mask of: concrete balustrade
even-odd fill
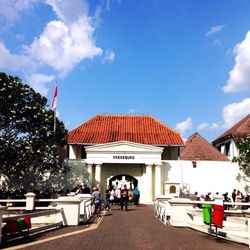
[[[190,221],[190,218],[187,213],[187,209],[193,208],[193,204],[194,203],[190,202],[190,199],[180,198],[175,198],[168,201],[168,202],[170,205],[170,224],[177,227],[186,227],[188,222]]]
[[[65,226],[78,225],[79,225],[80,219],[80,205],[82,201],[81,199],[75,196],[76,197],[61,197],[56,200],[55,201],[56,204],[58,209],[62,208],[63,210],[63,223]]]
[[[187,227],[206,233],[211,233],[209,229],[209,225],[204,224],[203,219],[203,213],[201,208],[198,208],[204,204],[222,204],[222,200],[218,199],[214,201],[204,202],[206,201],[192,201],[189,199],[182,199],[178,198],[169,200],[168,198],[161,197],[155,200],[155,212],[156,216],[160,219],[166,224],[166,220],[170,225],[178,227]],[[229,240],[248,245],[250,248],[250,210],[242,210],[238,208],[249,206],[250,208],[250,203],[228,202],[223,204],[232,208],[229,210],[225,210],[224,213],[227,220],[223,220],[223,227],[218,229],[218,236]]]
[[[92,203],[91,202],[92,197],[91,194],[77,194],[75,197],[79,198],[82,202],[80,204],[80,215],[84,215],[86,213],[85,209],[86,211],[86,206],[88,206],[88,203]],[[88,201],[90,202],[87,202]]]
[[[6,221],[10,219],[9,215],[5,214],[5,211],[8,210],[14,211],[15,210],[20,212],[24,210],[29,211],[33,211],[32,213],[28,213],[31,219],[32,225],[35,224],[35,227],[30,230],[30,232],[33,232],[41,230],[46,230],[52,228],[56,228],[62,226],[72,226],[79,225],[80,221],[85,222],[93,216],[94,212],[92,202],[92,196],[89,194],[80,194],[76,196],[73,194],[69,196],[61,197],[57,199],[43,199],[35,200],[35,193],[26,193],[26,199],[20,199],[0,200],[0,202],[7,203],[8,200],[9,202],[22,203],[26,202],[26,207],[16,207],[0,206],[0,245],[1,243],[2,227],[2,223],[6,223]],[[50,202],[50,205],[47,207],[35,207],[35,201],[42,202]],[[16,219],[23,216],[19,214],[14,216],[12,214],[10,218]],[[39,224],[47,224],[41,227]]]

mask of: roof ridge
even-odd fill
[[[178,145],[185,145],[179,133],[173,129],[151,115],[125,114],[97,114],[88,120],[69,132],[68,142],[83,143],[105,143],[120,140],[124,140],[131,141],[139,143],[147,144]]]
[[[212,144],[207,141],[204,137],[197,132],[194,132],[188,139],[185,143],[186,148],[185,146],[182,150],[181,148],[180,157],[182,160],[186,160],[192,158],[192,160],[211,160],[228,161],[227,157],[222,154],[215,148],[214,148]]]
[[[241,119],[231,127],[224,132],[214,140],[211,142],[214,143],[218,140],[225,137],[225,136],[230,135],[234,136],[233,132],[237,132],[238,129],[246,123],[244,122],[247,122],[250,118],[250,114],[247,115]]]
[[[148,114],[114,114],[110,113],[112,114],[104,113],[102,114],[98,114],[95,116],[139,116],[154,117],[152,115]]]

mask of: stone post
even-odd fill
[[[80,217],[80,204],[82,201],[80,198],[76,197],[60,197],[54,202],[57,204],[57,208],[59,209],[63,209],[63,223],[65,226],[78,225],[79,225]]]
[[[31,192],[30,192],[26,194],[25,193],[26,199],[26,210],[31,211],[35,210],[34,209],[35,203],[35,196],[37,195]]]
[[[188,217],[187,209],[192,209],[193,207],[193,203],[190,199],[182,198],[175,198],[168,201],[168,202],[170,205],[170,223],[172,226],[181,227],[186,227],[188,222],[191,222],[191,220],[189,216]]]

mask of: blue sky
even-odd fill
[[[58,95],[57,108],[59,119],[63,120],[67,128],[71,129],[99,113],[123,114],[148,114],[152,115],[171,127],[177,129],[185,139],[197,131],[209,141],[214,139],[250,112],[250,0],[215,0],[211,1],[199,0],[81,0],[1,0],[0,17],[0,70],[13,75],[17,75],[51,101],[56,81],[58,82]]]

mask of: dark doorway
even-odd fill
[[[138,186],[138,181],[135,177],[125,174],[119,174],[121,175],[117,175],[113,177],[109,180],[109,186],[113,187],[115,189],[118,187],[120,187],[126,183],[128,188],[132,187],[133,189]]]

